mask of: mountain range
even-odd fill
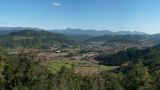
[[[56,30],[45,30],[53,33],[58,33],[68,35],[82,35],[95,36],[110,35],[142,35],[147,34],[143,32],[133,31],[134,32],[130,31],[121,31],[113,32],[109,30],[99,30],[89,29],[91,30],[78,29],[66,28],[68,29],[58,30],[54,29]],[[26,27],[0,27],[0,35],[3,35],[8,34],[12,32],[23,30],[31,30],[38,31],[42,31],[43,29],[36,28]]]
[[[5,35],[10,33],[19,31],[24,30],[31,30],[38,31],[42,31],[43,29],[36,28],[26,27],[0,27],[0,35]]]
[[[109,30],[94,30],[90,29],[90,30],[76,29],[66,28],[68,29],[60,30],[50,30],[50,32],[59,33],[69,35],[84,35],[95,36],[110,35],[144,35],[147,33],[135,31],[131,32],[133,31],[121,31],[113,32]]]
[[[80,43],[82,44],[86,42],[110,42],[125,43],[129,42],[133,43],[140,42],[140,43],[144,41],[145,42],[147,42],[160,43],[160,34],[150,35],[140,32],[121,31],[119,32],[103,31],[89,30],[75,29],[57,30],[44,30],[36,28],[23,28],[19,27],[15,28],[10,27],[6,28],[4,27],[0,27],[0,46],[6,48],[15,48],[20,47],[35,48],[50,49],[48,48],[55,47],[68,46],[79,45]]]

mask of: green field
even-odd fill
[[[89,71],[108,71],[119,67],[117,66],[108,66],[102,65],[96,66],[97,65],[96,64],[90,61],[86,61],[74,60],[58,60],[54,61],[49,61],[43,62],[43,65],[47,66],[48,70],[49,70],[53,73],[58,73],[56,72],[60,71],[61,67],[63,66],[67,68],[68,69],[72,69],[70,68],[74,67],[75,71],[82,71],[80,72],[86,71],[84,72]],[[78,66],[80,65],[89,65],[87,66]],[[91,65],[95,65],[95,66],[93,66]],[[90,65],[92,66],[89,66]]]

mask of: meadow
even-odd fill
[[[68,68],[68,70],[73,68],[76,73],[85,73],[89,74],[96,73],[103,71],[109,71],[117,68],[120,66],[113,66],[99,65],[96,63],[91,61],[75,60],[56,60],[52,61],[45,61],[41,63],[46,66],[48,69],[49,70],[53,73],[58,73],[56,72],[60,71],[61,67],[62,67],[64,66],[67,70]]]

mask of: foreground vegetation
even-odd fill
[[[112,71],[108,72],[104,71],[98,74],[92,75],[86,75],[84,76],[80,74],[76,73],[74,73],[74,68],[68,69],[62,66],[60,70],[56,73],[53,73],[45,67],[35,58],[36,54],[36,53],[32,52],[26,53],[22,51],[18,53],[20,54],[14,55],[9,55],[4,52],[1,49],[0,54],[0,89],[3,90],[159,90],[160,88],[160,84],[159,86],[160,80],[160,70],[154,70],[154,71],[147,67],[143,65],[141,61],[135,61],[123,71]]]

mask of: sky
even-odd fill
[[[149,34],[160,33],[160,0],[0,0],[0,26],[9,27],[35,27],[45,29],[61,29],[70,28],[91,29],[101,30],[122,31],[139,31],[149,33]]]

